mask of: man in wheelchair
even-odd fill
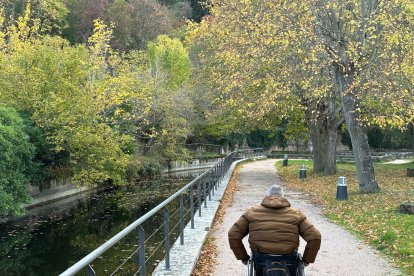
[[[228,233],[229,243],[237,259],[246,264],[250,258],[241,240],[247,235],[249,235],[248,241],[252,250],[254,266],[257,275],[297,275],[298,267],[300,260],[297,250],[299,246],[299,235],[307,242],[302,260],[305,266],[314,262],[320,246],[321,240],[321,234],[310,222],[303,213],[292,207],[288,201],[284,196],[283,189],[278,185],[274,185],[269,188],[265,197],[259,205],[249,208],[238,220],[231,228]]]

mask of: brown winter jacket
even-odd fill
[[[228,235],[230,246],[238,260],[245,260],[248,254],[241,240],[249,233],[249,243],[252,250],[257,250],[263,253],[284,254],[290,253],[298,248],[299,244],[299,234],[307,243],[303,256],[303,260],[307,263],[314,263],[321,241],[321,234],[310,222],[303,213],[296,209],[291,207],[289,202],[285,198],[277,196],[269,196],[264,198],[261,204],[253,207],[246,211],[230,229]]]

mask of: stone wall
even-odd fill
[[[85,192],[97,186],[96,184],[92,187],[78,187],[70,182],[69,179],[53,179],[43,183],[43,184],[39,186],[35,186],[29,185],[27,187],[29,193],[33,200],[28,204],[23,205],[26,208],[31,208],[64,198]]]

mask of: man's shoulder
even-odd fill
[[[248,212],[253,212],[258,210],[262,208],[263,206],[259,203],[250,207],[246,210],[246,214]]]
[[[302,213],[300,210],[294,207],[290,206],[291,207],[286,207],[287,209],[293,212],[298,212]]]
[[[289,208],[289,212],[293,214],[298,217],[299,221],[304,221],[302,220],[306,219],[306,215],[300,210],[294,207],[287,207]]]

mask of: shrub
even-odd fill
[[[35,153],[35,148],[30,142],[25,126],[22,119],[14,109],[0,106],[0,220],[9,215],[20,215],[23,211],[21,204],[29,202],[29,196],[26,189],[26,185],[31,181],[30,176],[34,165],[32,161]]]

